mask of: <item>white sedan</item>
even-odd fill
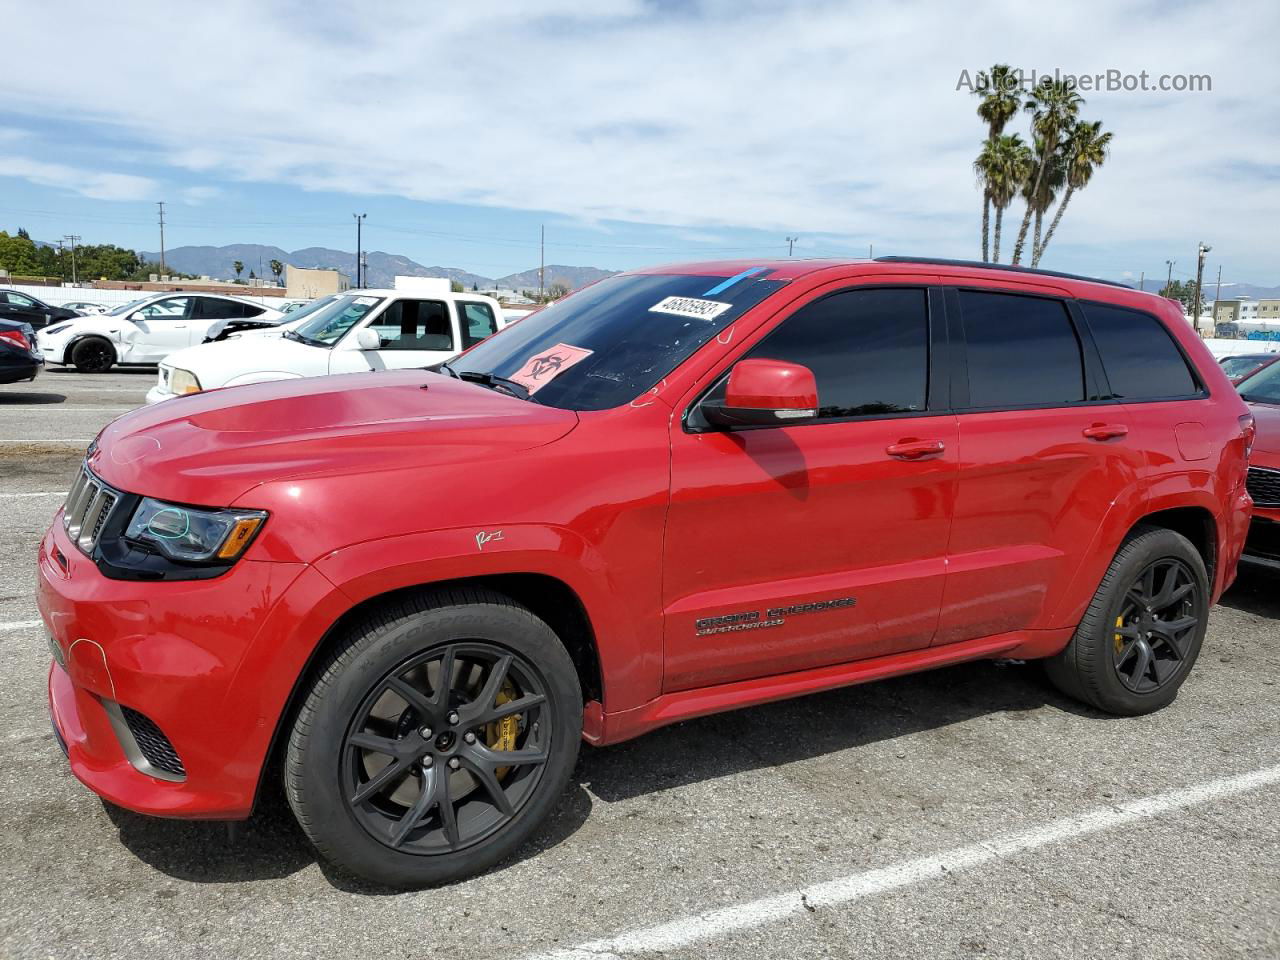
[[[374,370],[425,367],[448,359],[507,325],[498,301],[476,294],[421,294],[392,290],[363,290],[341,295],[297,321],[290,321],[270,331],[247,331],[224,341],[207,343],[173,353],[161,362],[158,383],[147,393],[147,403],[216,388],[285,379]]]
[[[220,321],[239,318],[280,318],[278,311],[250,301],[222,295],[184,292],[156,294],[116,308],[108,313],[85,316],[54,324],[39,331],[36,340],[48,364],[74,365],[80,372],[105,372],[116,364],[155,364],[171,353],[203,341],[209,328]]]

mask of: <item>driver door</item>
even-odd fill
[[[123,339],[121,361],[128,363],[158,363],[167,355],[191,344],[192,323],[191,314],[194,298],[189,296],[176,296],[155,301],[135,311],[129,318],[135,330],[123,330]]]
[[[379,335],[381,346],[376,350],[360,350],[356,343],[356,330],[351,331],[343,338],[342,349],[333,351],[330,372],[351,372],[366,370],[420,368],[447,360],[460,351],[456,322],[449,303],[437,300],[397,299],[364,325]]]
[[[928,647],[938,627],[958,469],[956,416],[947,409],[944,324],[938,290],[896,277],[894,287],[849,287],[816,294],[735,359],[759,357],[801,364],[815,373],[819,416],[802,423],[731,430],[699,426],[696,408],[671,427],[671,493],[664,548],[664,692],[786,673]]]

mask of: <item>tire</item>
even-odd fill
[[[1124,716],[1142,715],[1161,709],[1175,699],[1199,655],[1207,627],[1210,589],[1204,559],[1188,539],[1170,529],[1143,526],[1135,529],[1116,554],[1067,648],[1044,664],[1049,678],[1063,693],[1108,713]]]
[[[539,828],[563,792],[576,762],[581,735],[583,698],[574,664],[553,630],[533,613],[501,594],[483,589],[425,591],[382,606],[346,630],[341,644],[322,667],[293,724],[285,759],[285,795],[300,825],[324,859],[353,874],[389,887],[412,888],[445,883],[477,874],[509,856]]]
[[[116,362],[116,352],[108,341],[100,337],[86,337],[72,346],[70,353],[70,361],[80,373],[101,373],[109,371]]]

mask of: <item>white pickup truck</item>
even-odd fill
[[[471,293],[420,293],[406,290],[374,289],[348,292],[306,315],[300,322],[289,322],[273,330],[243,332],[228,340],[203,344],[170,354],[160,364],[158,383],[146,394],[148,403],[215,388],[285,379],[374,370],[425,367],[448,359],[507,325],[499,303],[491,298]]]

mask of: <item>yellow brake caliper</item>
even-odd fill
[[[496,751],[515,751],[519,730],[518,715],[510,714],[486,725],[486,743],[489,748]],[[495,705],[500,706],[516,699],[516,691],[508,679],[495,698]],[[496,776],[500,781],[511,768],[503,766],[495,771]]]
[[[1117,655],[1122,652],[1123,644],[1123,638],[1121,634],[1117,632],[1114,636],[1115,651]],[[1115,625],[1118,629],[1124,625],[1123,616],[1117,616]]]

